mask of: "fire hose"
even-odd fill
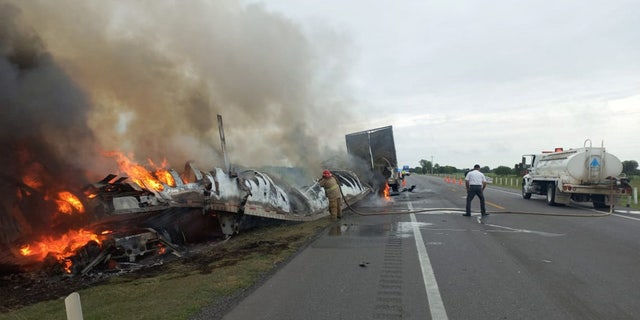
[[[348,209],[358,215],[363,216],[390,215],[419,213],[428,212],[445,211],[466,212],[466,209],[456,208],[427,208],[408,210],[377,212],[362,212],[357,210],[350,205],[341,189],[339,187],[342,199],[346,204]],[[584,213],[579,213],[575,214],[559,212],[544,212],[522,211],[514,211],[510,210],[504,211],[488,211],[489,214],[522,214],[529,215],[552,216],[579,217],[604,217],[613,214],[614,205],[610,202],[609,208],[609,212],[597,213],[592,213],[588,214]],[[612,188],[610,194],[610,199],[612,199],[613,193]]]

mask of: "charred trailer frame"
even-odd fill
[[[398,192],[403,178],[399,174],[392,126],[387,126],[353,133],[345,135],[346,144],[348,153],[357,159],[361,160],[362,177],[367,177],[369,183],[373,186],[376,192],[380,193],[388,186],[394,192]]]

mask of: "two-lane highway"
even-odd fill
[[[602,217],[566,216],[567,213],[582,215],[599,213],[589,208],[576,206],[562,207],[548,207],[544,198],[523,199],[518,191],[489,187],[485,192],[489,217],[480,220],[478,199],[473,200],[473,217],[462,217],[466,194],[463,186],[446,182],[441,178],[413,175],[407,178],[408,185],[417,185],[413,192],[403,192],[390,200],[376,199],[360,203],[345,219],[328,230],[313,243],[227,314],[224,319],[635,319],[640,317],[640,277],[636,276],[640,260],[640,216],[632,213],[616,213]],[[502,213],[512,211],[549,214]],[[411,208],[415,213],[396,213]]]

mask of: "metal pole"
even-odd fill
[[[219,129],[219,133],[221,141],[222,152],[224,157],[224,162],[226,173],[229,174],[230,168],[226,150],[226,144],[223,126],[222,117],[222,116],[218,114],[217,117]]]
[[[433,154],[431,157],[431,174],[433,174],[434,163],[433,162]]]

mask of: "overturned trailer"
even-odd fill
[[[82,248],[87,253],[73,256],[73,267],[68,273],[85,273],[108,259],[117,259],[131,262],[150,253],[171,253],[180,256],[185,252],[184,245],[216,237],[228,237],[256,224],[277,220],[286,221],[310,221],[319,219],[328,215],[328,202],[323,189],[315,182],[305,187],[295,187],[268,174],[253,170],[246,170],[230,174],[219,168],[208,171],[201,171],[192,163],[187,163],[182,174],[172,169],[167,171],[173,176],[174,185],[165,184],[160,188],[144,188],[134,183],[127,182],[127,178],[110,175],[86,188],[85,193],[89,199],[89,207],[99,219],[89,228],[99,235],[99,250],[95,245]],[[357,176],[350,171],[332,170],[333,175],[337,177],[344,200],[341,205],[352,204],[362,199],[370,193],[370,189],[362,184]]]
[[[246,170],[228,175],[220,167],[208,172],[199,171],[193,163],[187,163],[185,173],[181,176],[173,169],[168,171],[174,176],[175,186],[165,185],[160,191],[141,188],[135,184],[125,182],[126,178],[115,179],[116,175],[111,175],[86,189],[92,200],[94,211],[104,221],[116,220],[120,217],[142,216],[171,208],[196,208],[203,214],[214,214],[220,217],[221,231],[227,236],[239,232],[243,219],[248,216],[291,221],[312,221],[328,215],[328,201],[323,190],[316,181],[309,186],[294,187],[267,174],[253,170]],[[352,204],[366,196],[370,191],[353,172],[342,170],[331,171],[338,179],[344,199],[343,205]],[[190,182],[184,182],[183,176],[188,178]]]
[[[358,173],[362,175],[375,188],[377,192],[382,192],[388,185],[394,192],[398,192],[400,187],[402,178],[399,173],[398,167],[392,126],[383,127],[347,134],[345,138],[348,153],[354,157],[361,160]]]
[[[283,182],[275,182],[269,175],[253,170],[242,171],[233,176],[228,176],[219,168],[204,177],[214,181],[212,191],[204,206],[204,211],[215,213],[218,217],[224,235],[230,235],[239,231],[243,221],[247,216],[290,221],[312,221],[328,215],[328,201],[323,189],[316,181],[312,185],[297,189]],[[333,170],[333,174],[337,177],[344,198],[343,207],[346,203],[352,204],[360,200],[369,193],[369,189],[362,184],[357,176],[351,172]]]

